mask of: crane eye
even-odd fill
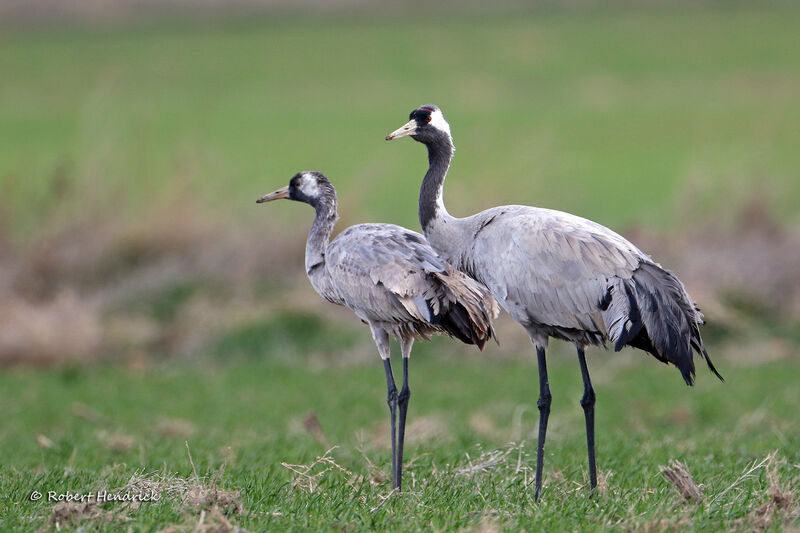
[[[431,115],[427,115],[425,118],[425,121],[428,123],[430,123],[432,119],[432,117]]]

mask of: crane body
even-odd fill
[[[432,334],[443,333],[480,348],[494,335],[491,320],[500,310],[486,287],[453,267],[441,258],[420,234],[392,224],[361,224],[349,227],[331,241],[330,237],[337,219],[337,197],[334,187],[324,175],[315,171],[297,173],[287,186],[260,198],[259,204],[283,198],[307,203],[315,208],[316,215],[307,240],[305,262],[306,273],[315,291],[330,302],[348,307],[370,328],[384,366],[387,383],[387,400],[390,409],[391,427],[393,488],[401,490],[405,427],[410,391],[408,380],[408,361],[415,338],[429,339]],[[390,359],[390,335],[400,342],[403,364],[403,383],[399,392],[394,379]]]
[[[432,246],[451,264],[487,286],[500,304],[527,332],[537,352],[540,395],[537,403],[540,412],[535,494],[537,501],[541,492],[544,445],[551,401],[545,354],[549,337],[570,341],[576,346],[584,387],[581,403],[585,413],[591,489],[596,487],[594,428],[595,395],[585,358],[585,347],[611,341],[616,352],[627,345],[644,350],[660,361],[677,366],[688,386],[693,383],[695,372],[693,351],[700,353],[711,370],[721,379],[702,342],[698,326],[703,323],[702,315],[678,278],[657,263],[622,236],[595,222],[562,211],[518,205],[495,207],[465,218],[451,217],[443,203],[443,185],[454,151],[450,127],[438,106],[426,105],[412,111],[409,122],[387,136],[387,141],[407,135],[427,146],[429,167],[422,181],[419,200],[419,217],[424,234]]]

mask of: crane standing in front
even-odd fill
[[[422,182],[419,200],[419,218],[424,233],[430,244],[452,265],[485,284],[505,310],[525,328],[537,352],[540,391],[538,406],[540,412],[534,497],[537,502],[541,491],[544,446],[551,401],[545,354],[549,337],[570,341],[576,345],[584,388],[581,404],[585,413],[591,490],[596,487],[594,424],[595,396],[583,351],[587,345],[602,345],[610,339],[616,351],[627,345],[644,350],[660,361],[676,365],[688,385],[692,385],[695,374],[693,349],[702,354],[709,368],[721,379],[704,346],[699,331],[702,315],[678,278],[660,266],[630,242],[608,228],[586,219],[555,210],[515,205],[495,207],[466,218],[455,218],[448,213],[443,200],[443,184],[454,150],[450,128],[440,109],[432,104],[412,110],[409,122],[387,136],[387,141],[408,135],[428,148],[429,168]]]
[[[491,321],[499,312],[497,304],[487,288],[451,266],[439,257],[422,235],[392,224],[361,224],[349,227],[330,242],[330,236],[338,216],[336,191],[328,179],[320,172],[308,171],[296,174],[287,186],[257,199],[258,203],[287,199],[303,202],[315,208],[316,216],[310,230],[306,246],[305,265],[307,275],[317,293],[330,302],[350,308],[361,320],[369,325],[385,369],[391,421],[392,465],[392,487],[401,491],[404,436],[410,391],[408,381],[408,361],[415,337],[429,338],[432,333],[444,333],[482,349],[486,341],[494,336]],[[403,384],[398,394],[390,363],[390,335],[399,340],[403,361]],[[398,409],[400,423],[396,431]]]

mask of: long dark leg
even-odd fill
[[[591,382],[587,366],[583,347],[578,346],[577,349],[581,370],[584,388],[584,393],[580,402],[585,414],[589,467],[590,485],[590,489],[594,490],[597,485],[595,450],[594,425],[594,409],[596,397]]]
[[[409,378],[408,365],[411,349],[414,341],[413,337],[401,339],[401,349],[403,360],[403,384],[398,397],[399,409],[399,422],[398,435],[397,458],[397,488],[402,491],[403,449],[404,451],[404,438],[407,412],[410,395],[410,391],[408,381]]]
[[[398,394],[393,375],[390,360],[390,346],[388,334],[385,330],[377,326],[370,324],[372,335],[384,364],[387,386],[387,401],[390,410],[391,426],[392,468],[392,484],[393,488],[399,488],[399,482],[397,468],[398,463],[397,459],[396,430],[396,417],[398,401]]]
[[[544,447],[551,402],[551,395],[549,387],[546,364],[545,351],[543,347],[537,346],[537,352],[539,375],[540,394],[537,404],[540,412],[539,427],[537,447],[537,461],[535,479],[535,490],[534,499],[538,502],[541,491],[542,481],[542,474],[544,454]]]
[[[402,491],[403,450],[404,448],[404,439],[406,419],[407,412],[410,395],[410,390],[408,384],[408,358],[403,357],[403,384],[398,396],[399,408],[399,423],[398,434],[397,457],[397,488]]]
[[[384,362],[387,384],[387,401],[390,410],[391,428],[392,462],[392,488],[399,488],[399,482],[397,464],[398,466],[396,440],[396,417],[398,402],[398,393],[393,376],[390,360],[387,357]]]

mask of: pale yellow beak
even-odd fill
[[[417,124],[415,120],[410,120],[410,121],[398,129],[386,136],[386,140],[391,140],[402,137],[410,135],[415,133],[417,128]]]
[[[280,199],[289,199],[289,188],[290,187],[286,186],[264,196],[263,196],[256,201],[258,203],[263,203],[272,201]]]

